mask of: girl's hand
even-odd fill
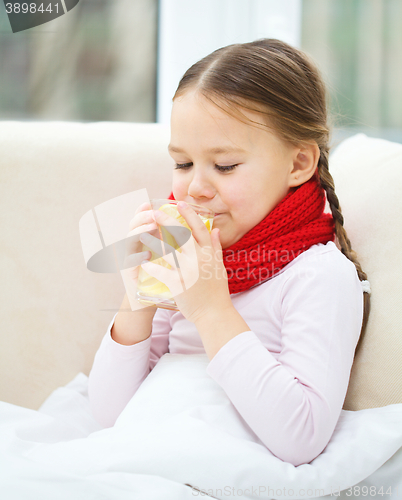
[[[164,241],[165,253],[163,258],[173,269],[169,269],[151,262],[141,264],[145,271],[166,285],[171,292],[180,311],[186,319],[195,323],[204,316],[214,310],[218,313],[226,307],[232,307],[226,270],[223,262],[222,249],[219,238],[219,229],[214,229],[210,233],[198,215],[187,204],[182,208],[181,203],[177,204],[179,212],[192,230],[192,234],[188,240],[184,242],[180,248],[181,252],[170,247]],[[154,211],[156,222],[162,226],[181,226],[177,220],[160,211]],[[142,234],[140,240],[160,256],[161,241],[149,234]],[[178,262],[177,266],[175,256]]]
[[[138,277],[141,262],[151,258],[151,252],[147,250],[143,251],[143,245],[140,240],[141,234],[145,232],[157,235],[158,231],[157,225],[154,219],[150,204],[146,202],[137,208],[134,218],[129,222],[129,231],[126,237],[126,242],[124,266],[121,273],[130,305],[133,311],[141,309],[154,314],[157,308],[153,306],[145,306],[136,300],[136,296]]]

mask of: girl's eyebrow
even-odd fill
[[[232,153],[246,153],[246,151],[240,148],[235,148],[228,146],[228,147],[221,148],[223,147],[212,148],[208,150],[204,151],[207,153],[217,154]],[[184,153],[186,152],[182,149],[178,147],[169,144],[168,149],[170,151],[180,153]]]

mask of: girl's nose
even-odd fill
[[[195,172],[192,176],[191,180],[188,187],[188,195],[195,199],[200,198],[213,198],[215,194],[215,189],[211,182],[206,175],[201,172]]]

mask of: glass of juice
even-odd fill
[[[136,298],[140,303],[148,306],[153,305],[161,308],[179,311],[172,294],[166,285],[150,275],[140,266],[138,278]],[[162,257],[173,250],[181,252],[181,248],[186,239],[186,232],[181,231],[177,231],[177,227],[173,226],[169,227],[158,225],[159,237],[161,241],[161,254],[157,255],[153,250],[145,245],[143,245],[142,251],[149,251],[153,254],[150,260],[154,263],[171,269],[171,266]],[[178,201],[165,199],[154,199],[150,201],[152,210],[160,210],[176,220],[183,226],[191,231],[185,220],[180,214],[177,208]],[[193,204],[187,204],[194,210],[204,223],[211,233],[215,213],[206,208]]]

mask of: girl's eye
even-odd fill
[[[234,165],[227,166],[223,166],[215,165],[215,166],[218,170],[223,172],[230,171],[236,168],[238,164],[234,164]]]
[[[191,165],[192,167],[192,163],[180,164],[178,164],[176,163],[175,169],[185,169],[190,167]]]
[[[234,164],[236,165],[227,166],[223,166],[215,165],[215,166],[219,171],[224,172],[233,170],[238,164]],[[176,165],[175,169],[186,169],[191,167],[192,165],[192,163],[179,164],[176,163]]]

